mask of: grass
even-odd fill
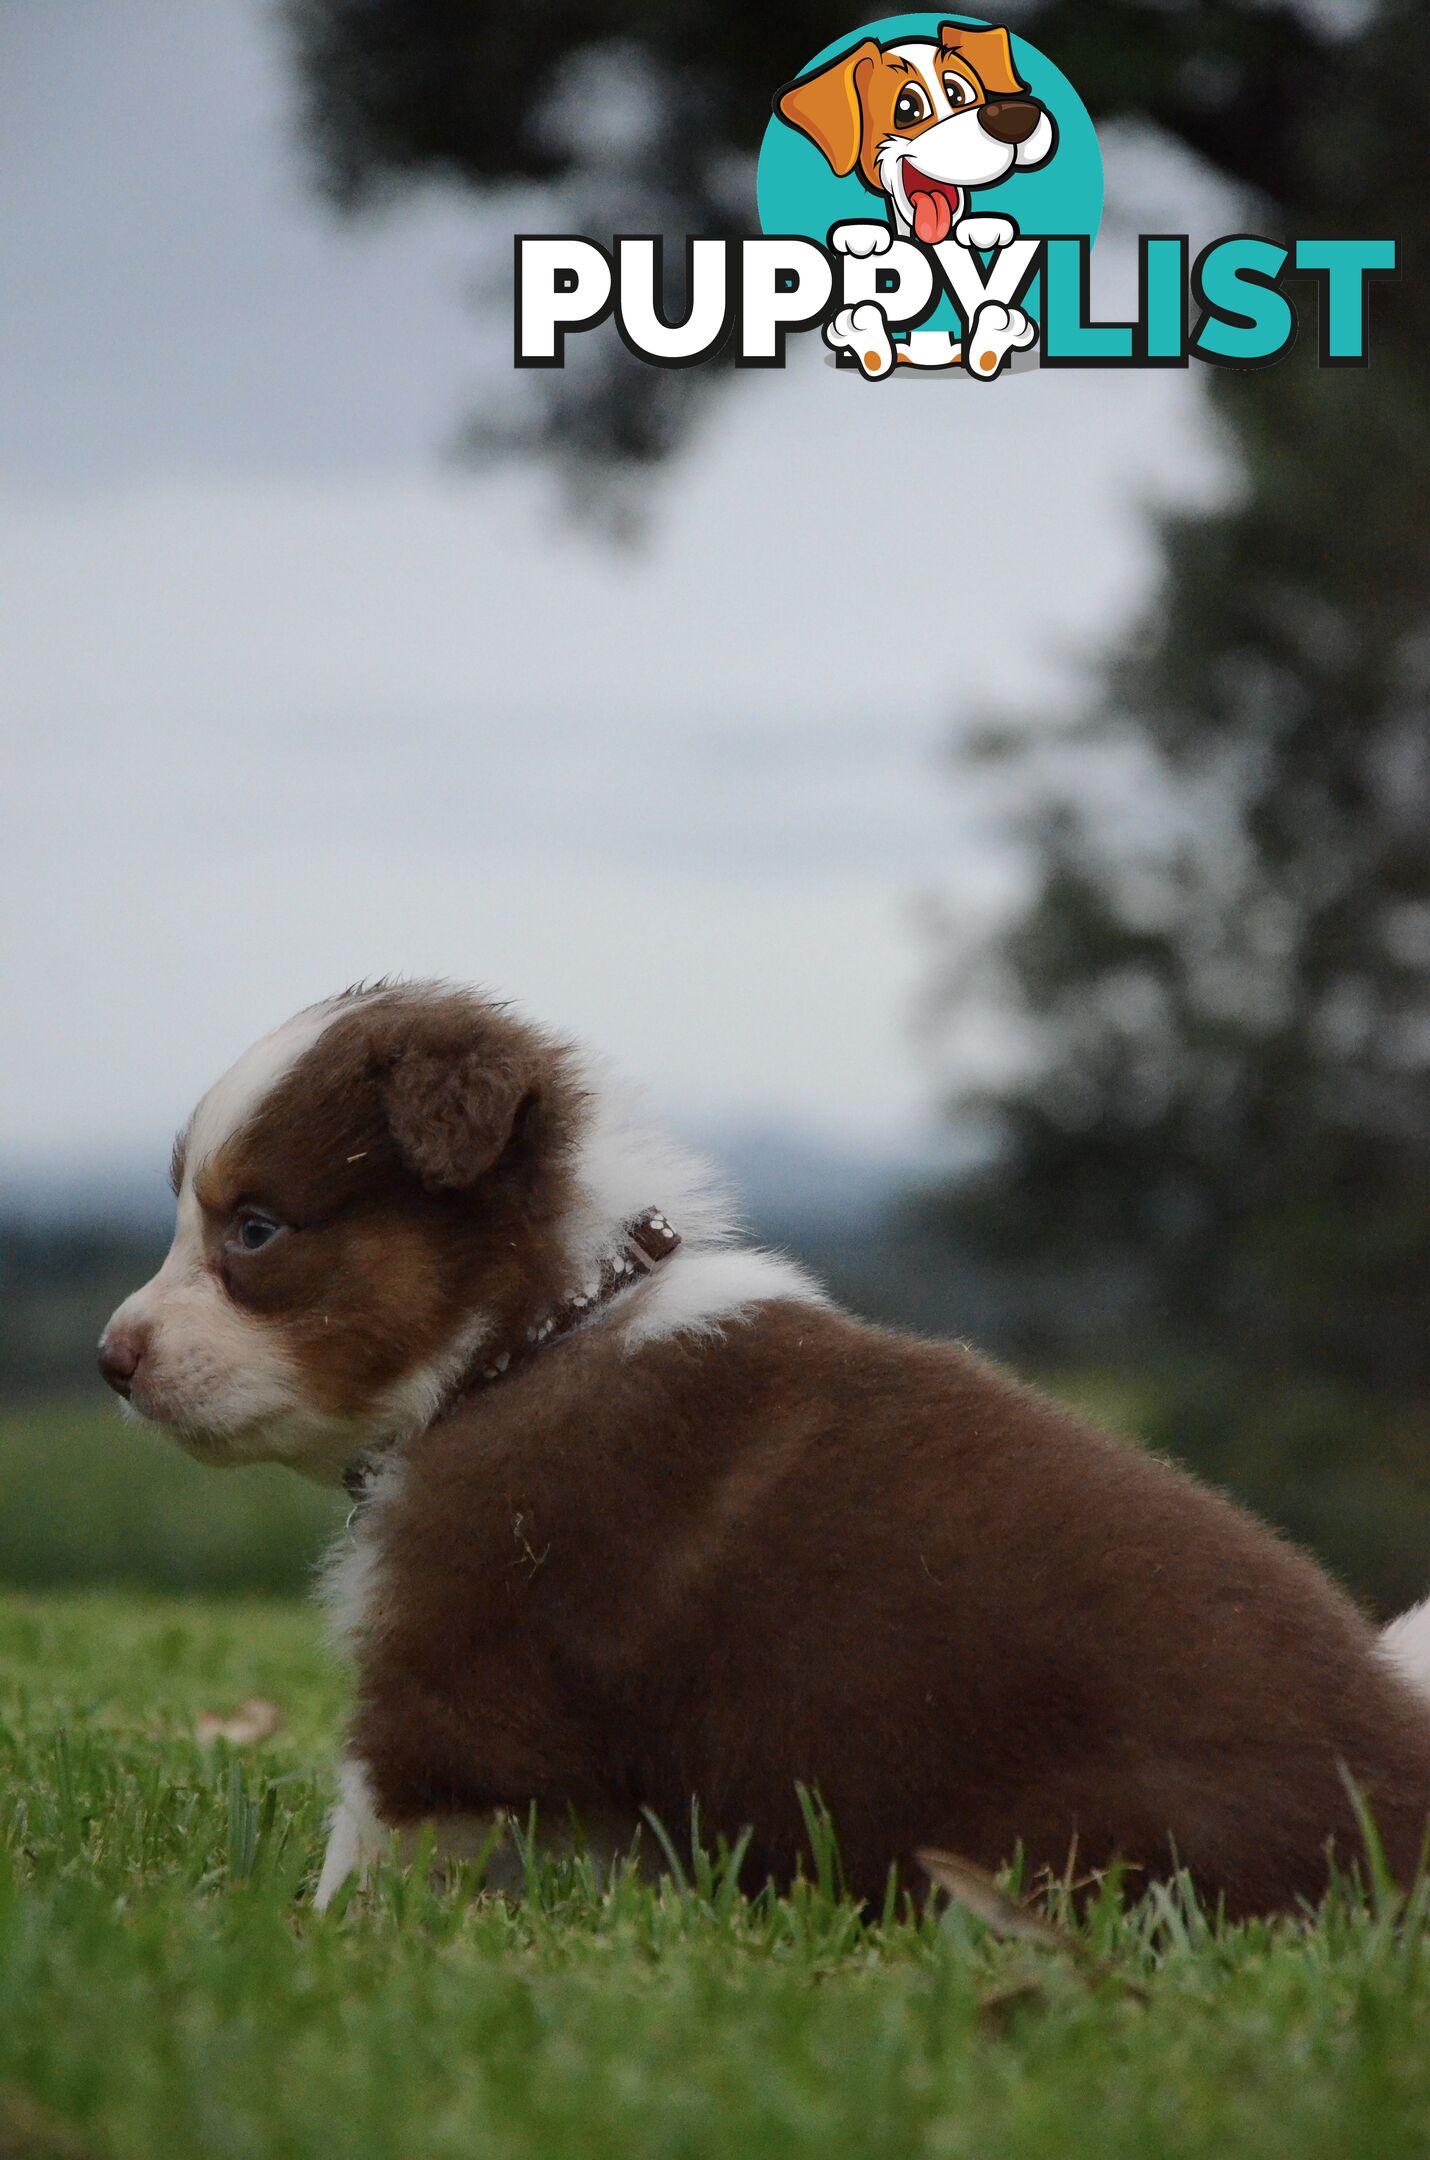
[[[1109,1894],[1075,1925],[1093,1961],[992,1937],[971,1916],[912,1909],[867,1923],[816,1881],[786,1900],[741,1897],[718,1866],[688,1864],[684,1886],[622,1878],[602,1893],[581,1861],[536,1866],[522,1908],[392,1871],[372,1894],[320,1919],[305,1903],[321,1853],[325,1763],[344,1689],[301,1603],[106,1593],[0,1597],[0,2154],[8,2159],[344,2156],[342,2160],[527,2160],[674,2160],[940,2156],[940,2160],[1240,2155],[1420,2157],[1430,2145],[1430,1986],[1420,1914],[1344,1896],[1320,1920],[1219,1930],[1171,1896],[1126,1910]],[[259,1694],[280,1704],[287,1722],[252,1749],[198,1745],[193,1720]]]
[[[96,1398],[0,1415],[0,1644],[0,2160],[183,2160],[183,2156],[493,2156],[506,2160],[923,2155],[972,2160],[1064,2156],[1421,2155],[1430,2148],[1430,1993],[1419,1913],[1345,1895],[1317,1920],[1219,1931],[1188,1903],[1167,1897],[1124,1910],[1113,1894],[1071,1925],[1091,1960],[993,1937],[970,1915],[903,1907],[866,1922],[835,1895],[827,1850],[794,1898],[744,1897],[718,1866],[686,1858],[680,1883],[622,1879],[603,1893],[582,1863],[535,1864],[521,1909],[397,1872],[322,1920],[309,1909],[345,1684],[299,1597],[344,1504],[276,1471],[216,1474],[193,1465]],[[256,1746],[200,1745],[195,1720],[257,1696],[281,1706],[282,1729]],[[1119,1397],[1092,1405],[1123,1425],[1139,1423],[1139,1404]]]
[[[0,1411],[0,1584],[34,1589],[99,1584],[178,1591],[299,1593],[305,1589],[323,1546],[343,1517],[346,1502],[275,1466],[216,1472],[185,1457],[171,1442],[126,1420],[97,1384],[88,1396],[50,1403],[13,1404]]]

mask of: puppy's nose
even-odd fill
[[[1043,108],[1031,99],[1011,100],[991,101],[985,104],[980,113],[980,122],[984,130],[1000,143],[1011,146],[1024,142],[1035,130]]]
[[[144,1353],[145,1341],[140,1334],[126,1330],[110,1330],[100,1339],[98,1363],[102,1376],[109,1386],[122,1396],[129,1398],[132,1383]]]

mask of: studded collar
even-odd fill
[[[597,1276],[529,1326],[522,1340],[475,1369],[465,1383],[465,1387],[487,1388],[518,1370],[552,1342],[571,1332],[599,1309],[655,1271],[679,1249],[681,1237],[661,1211],[651,1207],[625,1225],[619,1249],[604,1259]],[[353,1500],[354,1515],[367,1497],[383,1455],[362,1455],[344,1470],[341,1481]]]

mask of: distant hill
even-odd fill
[[[957,1165],[957,1151],[931,1141],[922,1151],[912,1147],[882,1155],[814,1137],[784,1126],[750,1123],[682,1136],[728,1173],[746,1220],[763,1228],[777,1224],[785,1235],[866,1225],[907,1192],[919,1190]],[[0,1218],[38,1229],[100,1224],[149,1233],[172,1222],[173,1203],[167,1182],[167,1146],[156,1143],[153,1150],[91,1162],[77,1156],[64,1163],[0,1165]]]
[[[877,1319],[937,1332],[996,1335],[999,1306],[968,1259],[922,1229],[912,1202],[954,1167],[952,1152],[878,1156],[775,1126],[746,1125],[688,1137],[728,1173],[743,1221],[753,1235],[799,1258],[848,1305]],[[174,1209],[161,1152],[144,1160],[12,1168],[0,1183],[0,1393],[36,1392],[89,1380],[98,1332],[117,1301],[155,1268],[167,1242]]]
[[[729,1176],[740,1203],[742,1218],[769,1235],[777,1226],[782,1236],[822,1235],[869,1226],[910,1193],[921,1190],[951,1167],[946,1153],[941,1157],[932,1148],[882,1156],[778,1126],[749,1124],[691,1136],[691,1143],[715,1160]]]

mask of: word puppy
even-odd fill
[[[578,1052],[475,993],[419,985],[360,989],[304,1012],[251,1049],[202,1099],[174,1149],[177,1232],[163,1267],[116,1311],[100,1343],[103,1375],[136,1412],[213,1465],[275,1460],[353,1491],[354,1516],[329,1573],[332,1621],[358,1666],[357,1703],[318,1903],[423,1824],[459,1852],[529,1818],[621,1847],[643,1811],[749,1842],[746,1879],[788,1881],[803,1851],[800,1784],[830,1807],[849,1885],[870,1900],[928,1844],[995,1869],[1021,1848],[1032,1870],[1188,1867],[1204,1895],[1240,1915],[1287,1907],[1326,1888],[1328,1844],[1343,1864],[1362,1853],[1352,1782],[1373,1809],[1390,1867],[1404,1880],[1416,1868],[1430,1804],[1430,1612],[1423,1606],[1380,1639],[1314,1564],[1222,1498],[1066,1412],[953,1344],[913,1340],[851,1318],[790,1262],[738,1243],[704,1173]]]

